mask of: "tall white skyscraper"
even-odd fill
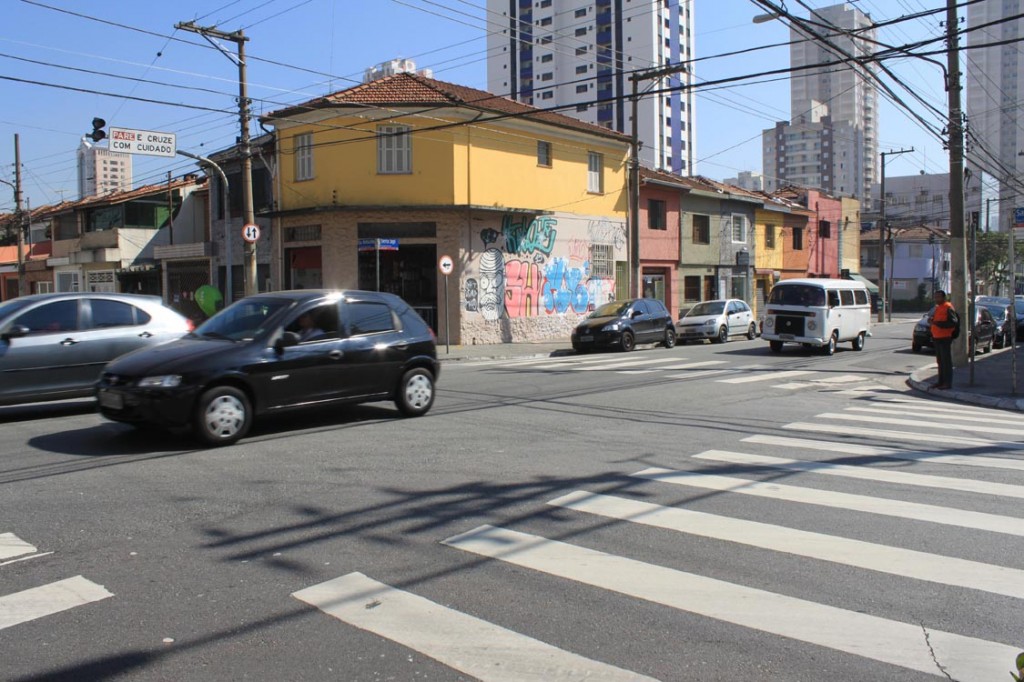
[[[878,175],[877,91],[868,73],[873,67],[838,68],[827,66],[793,73],[791,80],[791,121],[779,123],[763,132],[763,170],[769,192],[789,184],[820,188],[833,195],[856,197],[866,207]],[[847,2],[814,10],[810,17],[817,35],[811,36],[795,29],[791,30],[790,60],[793,68],[836,61],[848,54],[861,56],[873,52],[871,41],[876,36],[869,16]]]
[[[1020,101],[1024,94],[1024,51],[1018,42],[989,47],[976,47],[1000,41],[1019,40],[1024,30],[1021,20],[1005,20],[1024,11],[1024,0],[986,0],[967,7],[967,44],[969,48],[961,53],[966,65],[966,103],[967,131],[966,152],[968,164],[972,171],[972,178],[968,183],[968,210],[978,210],[981,203],[981,176],[983,172],[999,185],[999,222],[991,221],[1005,231],[1009,223],[1007,216],[1014,207],[1023,205],[1022,192],[1006,181],[1007,173],[1019,179],[1024,173],[1024,125],[1021,120]]]
[[[488,90],[540,108],[561,107],[561,113],[628,134],[631,130],[629,97],[632,86],[628,76],[634,71],[680,63],[693,58],[692,0],[634,1],[618,0],[487,0],[488,34]],[[681,72],[656,80],[642,82],[638,117],[638,136],[642,144],[640,159],[646,166],[688,175],[694,173],[694,95],[686,86],[693,81],[693,72]]]
[[[132,189],[132,154],[113,152],[106,148],[96,146],[83,137],[77,152],[78,180],[78,190],[79,198],[105,194],[118,191],[126,191]]]

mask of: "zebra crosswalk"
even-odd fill
[[[106,599],[114,596],[106,588],[79,575],[5,595],[0,595],[0,630]],[[40,553],[35,546],[10,532],[0,533],[0,566],[49,555],[53,552]]]
[[[930,547],[892,530],[904,521],[940,530],[958,527],[1019,549],[1024,530],[1019,500],[1024,499],[1024,417],[978,408],[950,407],[908,397],[870,396],[805,421],[780,425],[784,432],[745,434],[735,448],[674,453],[669,464],[625,472],[631,494],[574,486],[543,501],[544,507],[559,510],[548,532],[497,523],[475,524],[437,541],[484,570],[510,566],[545,580],[562,581],[634,600],[638,609],[656,605],[687,616],[686,627],[702,618],[745,631],[870,662],[899,669],[962,682],[979,682],[1005,678],[1024,643],[982,637],[969,616],[961,623],[953,613],[929,623],[915,607],[915,599],[941,589],[962,590],[1006,603],[1008,611],[1019,612],[1024,595],[1024,566],[984,555],[971,558],[973,545]],[[595,660],[543,641],[528,632],[515,632],[459,610],[460,594],[441,604],[358,573],[350,573],[295,592],[292,596],[354,627],[367,630],[481,680],[652,679],[615,660]],[[859,572],[861,592],[843,592],[850,601],[838,604],[808,585],[804,594],[777,591],[732,576],[732,581],[699,569],[715,562],[695,560],[683,567],[613,551],[608,546],[629,548],[641,528],[724,544],[717,547],[748,548],[792,561],[821,562],[835,572]],[[876,608],[874,591],[864,591],[863,575],[904,580],[906,604],[899,614]],[[727,496],[730,503],[708,511],[683,503],[661,503],[679,489]],[[557,524],[576,518],[602,520],[602,549],[589,546],[585,533],[560,533]],[[886,528],[874,537],[829,526],[819,510],[831,510],[868,528]],[[796,522],[767,520],[744,505],[788,504]],[[530,599],[513,584],[505,584],[508,599]],[[939,493],[928,503],[913,500],[923,492]],[[537,603],[538,618],[558,617]],[[609,534],[624,537],[621,544],[608,544]],[[990,471],[1004,480],[985,480]],[[827,477],[829,489],[815,485]],[[937,438],[935,424],[946,426]]]
[[[889,387],[877,382],[872,376],[846,373],[841,375],[830,369],[781,369],[776,366],[761,364],[737,365],[721,359],[701,360],[654,351],[630,355],[614,354],[595,356],[582,356],[574,355],[551,358],[499,361],[492,360],[461,363],[455,367],[500,367],[502,371],[540,372],[558,375],[573,373],[606,373],[624,375],[654,375],[667,380],[685,380],[714,377],[714,381],[727,385],[765,384],[775,389],[786,390],[814,389],[855,393],[867,390],[883,390]]]

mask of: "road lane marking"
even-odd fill
[[[1010,450],[1024,449],[1022,444],[1012,441],[1001,441],[945,435],[939,436],[933,433],[919,433],[851,426],[831,423],[818,423],[794,422],[781,426],[784,429],[825,433],[831,435],[849,435],[876,438],[884,440],[903,440],[925,442],[931,444],[937,444],[945,446],[954,445]],[[930,423],[924,423],[920,426],[929,427]]]
[[[18,537],[14,533],[7,532],[5,533],[0,533],[0,560],[4,560],[23,555],[36,553],[39,550],[34,546]]]
[[[1024,599],[1024,571],[1005,567],[763,523],[582,491],[575,491],[546,503],[549,505],[693,535],[746,545],[910,578]]]
[[[853,406],[845,408],[846,411],[915,417],[919,419],[935,419],[938,415],[928,412],[921,411],[916,408],[909,407],[902,409],[894,409],[890,407],[874,407]],[[961,421],[994,424],[1017,425],[1018,432],[1024,427],[1024,419],[1001,418],[997,415],[982,416],[953,412],[941,414],[941,418]]]
[[[0,597],[0,630],[86,604],[106,599],[114,595],[101,586],[79,575],[74,577]]]
[[[1013,435],[1022,435],[1021,427],[1007,428],[969,424],[951,424],[936,420],[927,421],[884,417],[879,416],[857,415],[841,413],[824,413],[816,416],[822,419],[837,419],[851,421],[886,424],[892,425],[921,427],[929,429],[975,431],[987,433]],[[946,437],[934,434],[932,436],[941,442]]]
[[[731,369],[713,369],[709,370],[700,370],[692,372],[687,372],[678,374],[666,375],[665,379],[691,379],[710,376],[719,375],[726,373],[731,373],[735,371]]]
[[[635,359],[615,361],[599,365],[590,365],[582,367],[574,368],[573,371],[601,371],[610,370],[628,367],[634,367],[675,362],[679,360],[679,358],[667,356],[654,359]]]
[[[617,373],[622,374],[638,374],[653,373],[665,371],[672,371],[726,364],[728,361],[715,360],[695,362],[644,369],[626,369],[618,370]]]
[[[827,462],[801,460],[717,450],[711,450],[692,456],[697,459],[805,472],[913,486],[935,488],[980,494],[1024,499],[1024,486],[967,479],[963,479],[883,469],[867,466],[857,466]]]
[[[903,460],[961,466],[967,466],[1024,471],[1024,460],[973,455],[948,455],[925,451],[909,451],[892,448],[884,448],[857,444],[765,435],[753,435],[742,439],[743,442],[809,449],[827,452],[836,452],[867,457],[884,457]]]
[[[775,500],[780,500],[855,511],[971,529],[1024,537],[1024,523],[1022,519],[966,510],[898,500],[792,486],[778,483],[652,467],[636,473],[631,476],[672,484],[740,494]]]
[[[1002,676],[1019,651],[1018,647],[930,629],[926,640],[920,623],[905,623],[718,580],[515,531],[485,525],[443,541],[446,545],[474,554],[721,621],[917,671],[936,674],[935,660],[941,661],[949,675],[962,682],[989,682]]]
[[[770,371],[763,374],[757,374],[749,376],[744,376],[718,380],[719,383],[739,384],[766,381],[806,375],[815,373],[815,370],[789,370],[787,371]]]
[[[598,680],[611,682],[653,680],[648,677],[580,656],[480,619],[440,605],[417,595],[388,586],[359,573],[353,573],[295,592],[292,596],[344,622],[400,644],[475,678],[489,682]]]

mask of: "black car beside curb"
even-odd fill
[[[971,352],[991,353],[995,343],[995,338],[999,332],[996,323],[988,309],[981,305],[977,306],[973,336],[969,339]],[[922,347],[934,347],[928,320],[935,308],[931,308],[915,325],[912,335],[912,351],[916,353],[921,351]],[[964,334],[968,333],[966,320],[962,320],[962,329]]]
[[[180,340],[120,357],[106,366],[96,390],[101,413],[108,419],[141,426],[188,427],[208,445],[226,445],[243,438],[258,415],[333,404],[392,400],[405,416],[423,415],[432,407],[439,370],[434,334],[421,317],[397,296],[381,292],[300,290],[258,294],[239,301],[213,316],[193,332]]]
[[[639,298],[609,302],[597,308],[578,324],[571,334],[571,343],[576,353],[598,348],[618,348],[626,352],[632,351],[638,343],[660,343],[667,348],[675,347],[676,333],[671,315],[660,300],[648,298]]]

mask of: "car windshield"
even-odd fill
[[[719,315],[724,311],[725,303],[724,301],[711,301],[701,303],[693,307],[687,312],[687,316]]]
[[[630,301],[614,301],[605,304],[594,310],[588,317],[594,318],[607,317],[617,317],[624,313],[630,305]]]
[[[1002,321],[1007,316],[1008,310],[1006,305],[983,304],[981,307],[983,307],[988,310],[997,321]]]
[[[780,305],[811,306],[825,306],[825,292],[820,287],[800,284],[776,285],[770,292],[768,303]]]
[[[3,319],[33,303],[33,300],[22,298],[16,298],[14,299],[0,304],[0,319]]]
[[[196,329],[194,334],[201,337],[237,340],[248,340],[257,337],[268,329],[270,322],[281,311],[290,307],[294,303],[290,300],[258,297],[239,301],[219,312]]]

